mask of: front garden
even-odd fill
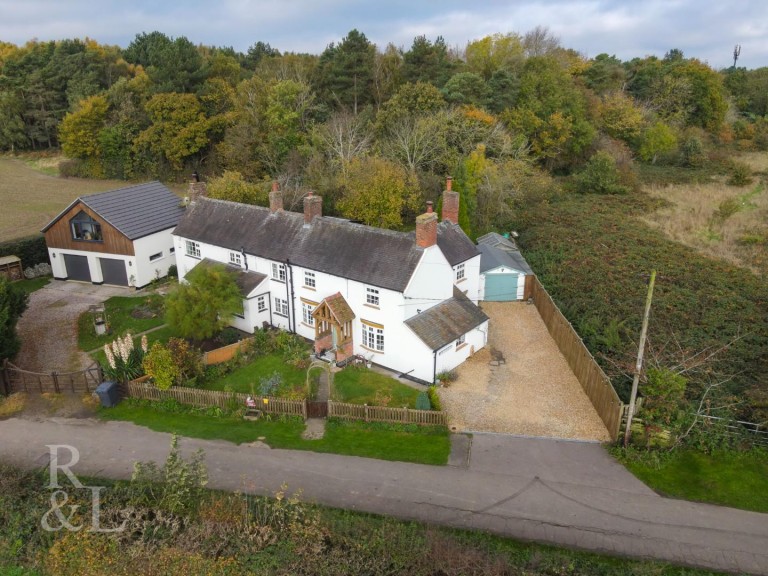
[[[180,314],[167,314],[168,303],[173,301],[173,293],[167,298],[157,295],[132,298],[118,297],[105,301],[105,311],[110,330],[106,335],[96,335],[92,314],[85,312],[79,320],[79,345],[101,363],[107,379],[123,382],[144,377],[157,389],[201,390],[196,400],[206,404],[209,400],[202,391],[232,392],[216,406],[196,408],[171,399],[155,400],[126,399],[116,407],[100,409],[99,414],[104,419],[130,421],[155,430],[208,439],[216,438],[238,443],[260,441],[274,448],[307,450],[428,464],[446,464],[450,449],[449,434],[445,426],[418,426],[414,424],[391,424],[327,419],[324,437],[311,440],[301,438],[306,426],[301,418],[267,413],[257,420],[245,420],[245,402],[236,399],[235,394],[299,400],[314,400],[323,370],[311,370],[308,387],[307,373],[312,360],[310,344],[297,335],[278,330],[259,330],[240,342],[243,334],[227,327],[216,317],[203,329],[204,320],[197,318],[198,338],[190,336],[189,325],[179,323]],[[329,397],[337,402],[412,409],[431,409],[427,394],[370,369],[350,366],[334,375]],[[240,345],[229,353],[209,349],[223,347],[236,342]],[[225,360],[209,365],[200,347],[208,348],[208,361]]]

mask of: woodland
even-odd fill
[[[391,229],[408,229],[429,199],[438,203],[448,175],[461,196],[460,224],[472,239],[489,231],[513,233],[530,264],[626,400],[631,380],[648,274],[657,268],[659,277],[649,339],[649,372],[643,376],[648,395],[666,398],[648,416],[668,425],[679,413],[706,407],[709,413],[761,422],[768,420],[768,294],[765,284],[768,244],[764,182],[767,167],[753,161],[768,149],[768,68],[739,68],[736,49],[732,67],[719,70],[674,48],[661,57],[640,55],[626,62],[606,53],[590,58],[565,46],[545,27],[522,33],[499,33],[470,42],[462,49],[450,48],[443,38],[415,37],[410,47],[376,46],[356,29],[318,55],[286,52],[257,41],[244,53],[225,47],[205,46],[158,32],[141,33],[125,48],[76,39],[16,45],[0,42],[0,152],[11,154],[62,152],[67,158],[60,166],[61,176],[181,182],[197,171],[208,184],[209,196],[265,205],[272,180],[280,183],[288,208],[296,208],[310,189],[323,197],[323,212]],[[669,191],[679,186],[689,191],[713,184],[721,188],[703,222],[686,240],[660,228],[658,213],[675,205]],[[701,249],[725,241],[726,224],[746,212],[758,216],[732,234],[732,254],[721,258]],[[683,212],[699,204],[695,193],[682,200]]]

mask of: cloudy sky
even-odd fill
[[[463,48],[467,42],[494,33],[524,32],[540,25],[548,27],[565,45],[592,57],[604,52],[626,59],[651,55],[663,56],[670,48],[680,48],[686,56],[699,58],[717,69],[731,66],[734,45],[742,45],[739,65],[754,68],[768,66],[768,0],[572,0],[507,1],[491,0],[225,0],[0,0],[0,40],[20,44],[32,39],[46,40],[89,36],[101,43],[127,46],[137,33],[159,30],[172,37],[185,36],[194,43],[232,47],[243,52],[259,39],[282,51],[319,53],[331,42],[338,41],[356,27],[381,48],[391,43],[408,49],[416,35],[426,35],[430,40],[441,34],[449,46]]]

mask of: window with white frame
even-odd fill
[[[275,305],[275,313],[284,316],[288,316],[289,313],[288,308],[288,304],[287,300],[275,297],[274,301]]]
[[[456,275],[456,280],[457,282],[465,278],[465,265],[466,264],[462,263],[457,265],[455,269]]]
[[[152,262],[161,259],[163,256],[163,252],[158,252],[160,253],[153,254],[149,256],[149,261]]]
[[[286,282],[286,269],[284,264],[280,263],[272,263],[272,278],[282,282]]]
[[[378,352],[384,352],[384,327],[380,325],[374,325],[364,322],[362,325],[362,346],[368,349]]]
[[[316,286],[316,282],[315,273],[311,271],[304,271],[304,287],[315,288]]]
[[[263,295],[257,298],[257,311],[259,312],[263,312],[267,309],[266,302],[266,297]]]
[[[230,264],[235,265],[239,267],[242,267],[242,254],[238,252],[234,251],[230,251],[229,256],[229,258]]]
[[[456,340],[455,344],[457,348],[464,344],[465,342],[465,336],[467,335],[462,335]]]
[[[243,302],[241,300],[241,305],[240,307],[233,315],[238,318],[243,319],[245,318],[245,310]]]
[[[200,244],[197,242],[189,240],[185,240],[185,249],[186,255],[196,258],[201,258]]]
[[[304,323],[310,326],[314,326],[314,317],[311,315],[314,310],[314,306],[306,302],[302,302],[302,319]]]
[[[366,287],[366,303],[373,306],[379,306],[380,299],[379,296],[379,290],[375,288],[370,287]]]

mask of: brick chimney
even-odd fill
[[[196,170],[192,175],[192,180],[190,181],[188,193],[189,203],[190,205],[195,203],[197,199],[201,197],[206,196],[206,186],[205,182],[201,182],[199,174]]]
[[[430,200],[427,204],[427,212],[416,217],[416,242],[419,247],[426,248],[435,245],[437,241],[437,214],[433,212],[433,204]]]
[[[269,195],[270,212],[273,213],[279,212],[284,210],[283,196],[277,181],[272,181],[272,189]]]
[[[446,180],[446,188],[443,193],[442,212],[442,221],[448,221],[454,224],[458,224],[459,214],[459,193],[452,190],[452,179],[449,175]]]
[[[310,225],[315,217],[319,217],[322,216],[322,197],[318,196],[314,196],[312,191],[310,191],[303,201],[304,209],[304,221],[305,225]]]

